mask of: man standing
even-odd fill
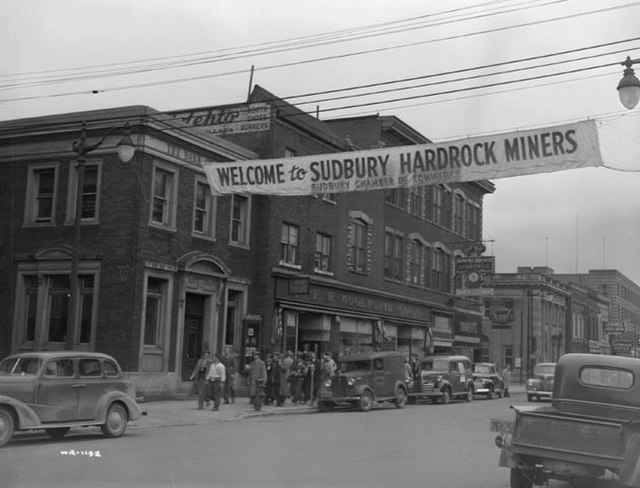
[[[209,372],[207,375],[207,381],[214,401],[214,405],[211,411],[218,411],[223,392],[223,386],[226,379],[225,367],[222,363],[220,354],[216,353],[213,358],[213,361],[210,367]]]
[[[510,363],[508,363],[506,367],[503,369],[501,373],[503,377],[504,387],[504,397],[510,397],[510,391],[509,391],[511,379],[511,375],[512,367]]]
[[[260,353],[256,351],[253,355],[253,360],[250,366],[249,373],[249,392],[252,404],[257,412],[261,410],[264,394],[264,389],[267,379],[267,372],[265,363],[261,358]]]
[[[225,368],[226,379],[224,383],[223,397],[225,404],[231,403],[235,403],[235,384],[234,386],[236,367],[236,356],[231,346],[224,346],[224,353],[222,358],[222,362]]]

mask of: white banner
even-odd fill
[[[457,182],[484,180],[597,166],[602,164],[595,122],[590,120],[560,126],[456,140],[442,143],[383,148],[280,159],[203,163],[213,194],[246,193],[281,195],[303,195],[385,189]]]

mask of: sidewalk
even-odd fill
[[[263,406],[261,411],[254,410],[247,397],[238,397],[234,404],[221,404],[219,411],[212,411],[210,406],[201,410],[197,410],[197,402],[195,397],[191,399],[143,402],[139,404],[148,414],[129,424],[129,428],[158,428],[174,426],[209,424],[213,421],[237,421],[245,418],[278,415],[311,413],[318,412],[317,407],[306,404],[292,404],[289,399],[283,407],[269,406]],[[511,385],[512,397],[524,394],[524,385]]]
[[[255,411],[252,405],[250,405],[248,397],[239,397],[233,404],[221,404],[218,411],[211,411],[212,405],[201,410],[197,409],[197,399],[142,402],[139,406],[148,414],[130,423],[128,428],[147,428],[152,427],[156,428],[174,426],[207,424],[213,421],[234,421],[246,418],[274,415],[299,414],[317,412],[317,407],[306,404],[292,404],[289,399],[283,407],[269,406],[262,406],[261,411]]]

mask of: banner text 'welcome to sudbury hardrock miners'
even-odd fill
[[[280,195],[306,195],[396,188],[435,184],[482,180],[558,171],[602,165],[595,121],[583,121],[576,123],[553,127],[457,140],[443,143],[405,146],[278,159],[204,163],[204,168],[214,194],[245,193]]]

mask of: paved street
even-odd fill
[[[511,415],[508,405],[527,401],[521,392],[509,399],[477,400],[471,403],[455,402],[449,405],[410,405],[401,411],[390,405],[383,405],[370,412],[343,411],[321,414],[307,407],[287,408],[267,407],[257,417],[243,398],[234,406],[224,405],[220,412],[194,410],[194,402],[161,402],[144,404],[150,415],[133,425],[122,439],[105,439],[97,429],[77,430],[60,442],[32,434],[19,436],[0,452],[3,486],[24,488],[39,487],[108,487],[158,486],[185,487],[213,486],[228,487],[397,486],[496,488],[508,486],[508,471],[497,466],[498,452],[488,428],[490,417]]]

